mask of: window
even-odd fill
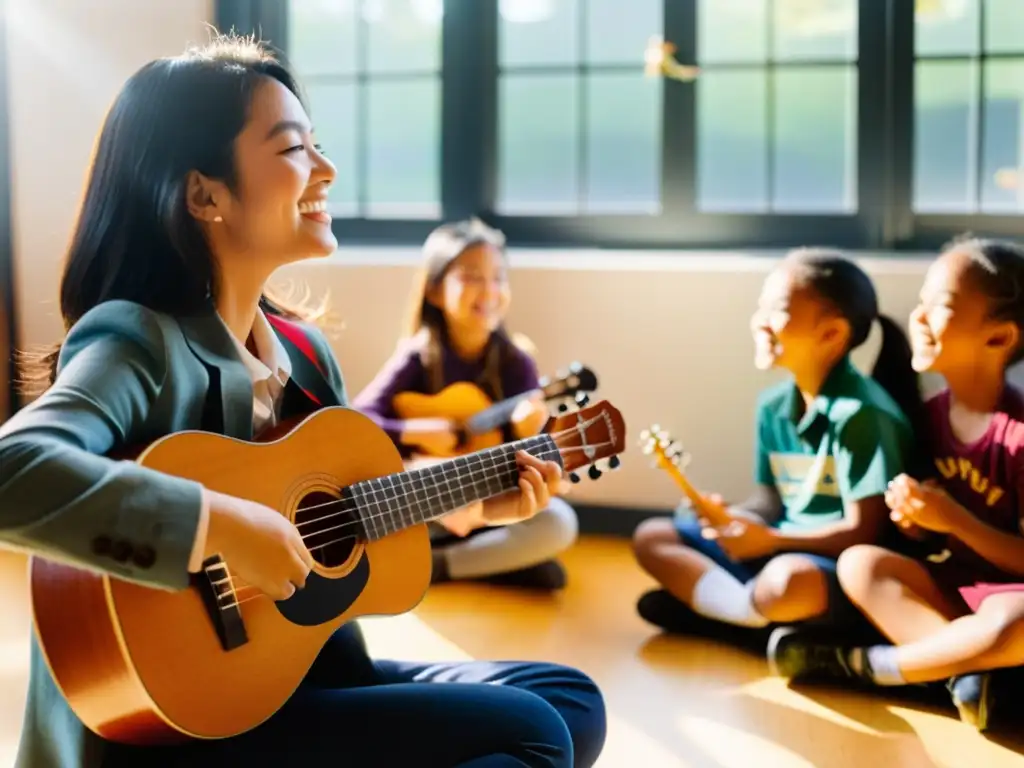
[[[281,41],[311,95],[314,122],[340,173],[332,196],[336,230],[345,242],[417,243],[440,221],[477,214],[505,231],[510,243],[607,247],[782,247],[810,243],[869,249],[934,247],[960,231],[1015,238],[1024,208],[1024,13],[1016,0],[217,0],[220,27],[234,23]],[[644,53],[654,35],[674,44],[678,62],[701,69],[693,82],[645,76]]]
[[[921,214],[1024,214],[1024,9],[1020,0],[918,0],[915,17],[913,210]]]
[[[700,210],[721,212],[852,213],[857,212],[857,180],[858,10],[856,0],[832,0],[810,3],[800,0],[698,0],[698,62],[702,72],[697,82],[697,205]]]
[[[498,186],[495,209],[503,215],[529,214],[572,216],[583,214],[620,213],[657,214],[661,208],[661,170],[662,82],[643,77],[645,46],[650,35],[662,33],[662,0],[500,0],[498,7]]]
[[[323,148],[338,169],[338,178],[331,191],[331,211],[335,217],[429,219],[440,219],[441,63],[441,29],[444,0],[290,0],[287,9],[287,52],[308,94],[312,119]]]

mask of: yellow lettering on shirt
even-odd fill
[[[940,474],[947,480],[958,478],[966,483],[971,491],[982,497],[986,506],[992,507],[1005,493],[1004,489],[996,485],[973,465],[970,460],[962,457],[948,457],[946,458],[936,458],[935,464]]]

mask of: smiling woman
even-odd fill
[[[47,389],[36,402],[0,427],[0,543],[29,551],[37,567],[106,574],[126,588],[144,589],[149,607],[158,595],[208,583],[219,611],[247,624],[251,639],[262,633],[258,605],[220,604],[225,583],[237,579],[276,601],[282,615],[308,602],[325,581],[295,522],[275,495],[274,509],[252,500],[252,482],[244,483],[244,498],[225,494],[223,472],[212,472],[208,485],[111,456],[163,437],[199,430],[249,442],[260,429],[348,402],[341,372],[324,336],[268,299],[263,286],[274,270],[296,260],[329,256],[338,247],[324,205],[337,171],[319,150],[294,78],[253,40],[226,37],[177,57],[152,61],[127,80],[104,121],[62,277],[60,307],[68,336],[35,366],[36,381]],[[318,643],[316,660],[288,650],[307,676],[269,719],[242,734],[174,746],[152,746],[157,717],[106,717],[89,708],[125,706],[96,657],[72,666],[72,679],[103,675],[104,695],[80,697],[55,682],[67,668],[41,628],[33,647],[30,690],[18,765],[35,768],[250,765],[259,762],[482,767],[499,764],[572,768],[593,765],[604,743],[605,721],[602,697],[592,681],[574,669],[536,663],[488,662],[432,665],[371,660],[354,621]],[[512,478],[519,487],[495,499],[495,520],[512,523],[532,518],[560,486],[561,466],[523,453]],[[177,689],[201,691],[211,683],[181,651],[177,633],[175,650],[156,654]],[[348,430],[336,429],[332,448],[372,451]],[[64,594],[36,602],[65,617],[73,607]],[[219,711],[232,713],[243,705],[235,685],[220,685],[231,701]],[[392,729],[399,738],[367,739],[366,726]],[[198,589],[176,596],[201,610]],[[209,581],[210,569],[228,569],[232,578]],[[312,469],[305,469],[291,483],[311,482]],[[84,609],[85,624],[106,611]],[[122,635],[115,655],[129,652]],[[297,459],[285,450],[282,465]]]

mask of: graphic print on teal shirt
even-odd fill
[[[883,494],[890,480],[905,469],[913,440],[909,422],[891,397],[876,382],[857,371],[847,358],[839,363],[825,382],[820,393],[801,416],[798,408],[800,395],[792,381],[784,382],[764,392],[759,400],[757,436],[758,440],[756,482],[775,487],[784,505],[784,516],[778,527],[785,529],[807,529],[838,521],[844,517],[844,503]]]

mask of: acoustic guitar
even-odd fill
[[[277,510],[296,524],[316,562],[304,588],[288,599],[276,602],[233,576],[229,563],[216,556],[207,560],[188,588],[176,591],[161,590],[38,557],[30,559],[30,588],[35,632],[52,676],[76,715],[90,730],[109,740],[135,745],[230,737],[252,729],[274,714],[296,689],[329,637],[343,624],[359,616],[400,614],[417,606],[430,584],[431,558],[426,523],[477,500],[490,498],[518,488],[517,449],[559,463],[567,471],[619,454],[624,448],[625,426],[620,412],[605,401],[584,409],[555,419],[550,432],[411,471],[403,471],[401,457],[388,436],[367,417],[349,408],[326,408],[299,421],[286,422],[254,443],[198,431],[176,433],[149,444],[134,459],[143,466],[200,482],[213,490],[257,501]]]
[[[640,444],[644,453],[654,457],[656,466],[667,473],[689,501],[700,517],[706,519],[714,527],[726,526],[733,522],[731,517],[723,516],[717,505],[709,504],[702,494],[694,487],[683,472],[683,468],[689,464],[690,458],[678,441],[673,440],[669,434],[657,425],[652,425],[649,429],[642,431],[640,438]]]
[[[499,445],[505,440],[501,428],[508,423],[520,402],[539,395],[547,402],[571,398],[582,408],[589,402],[589,397],[598,387],[597,376],[591,369],[574,362],[565,373],[552,380],[542,380],[540,388],[494,403],[480,387],[470,382],[459,382],[449,385],[434,395],[412,392],[400,393],[393,398],[393,406],[398,419],[438,418],[449,419],[458,423],[458,444],[447,456],[461,455]]]

